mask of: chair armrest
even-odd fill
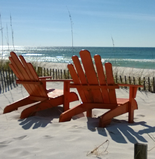
[[[113,84],[109,85],[103,84],[102,85],[94,84],[89,85],[85,84],[70,84],[70,88],[75,88],[80,89],[84,88],[88,90],[91,89],[95,89],[93,90],[97,89],[101,89],[99,88],[104,89],[118,89],[119,88],[118,84]]]
[[[47,79],[44,78],[39,80],[43,83],[45,90],[46,88],[46,82],[64,82],[64,90],[66,87],[69,88],[69,83],[73,81],[72,79],[59,79],[57,80]],[[64,91],[65,93],[65,90]]]
[[[42,83],[39,81],[35,81],[25,80],[21,81],[23,80],[16,80],[16,83],[19,84],[30,84],[35,85],[33,84],[40,85]]]
[[[63,86],[64,100],[64,104],[63,102],[64,106],[64,111],[68,110],[69,108],[70,93],[70,82],[74,82],[73,81],[72,79],[59,79],[57,80],[44,80],[47,82],[63,82]],[[78,97],[77,98],[78,100]]]
[[[48,80],[44,79],[41,79],[41,81],[52,82],[72,82],[74,80],[70,79],[59,79],[55,80],[49,79],[50,80],[46,79]]]
[[[129,87],[129,100],[132,101],[135,97],[136,99],[137,89],[140,87],[144,87],[142,85],[138,85],[128,84],[117,84],[120,86],[125,86]]]
[[[129,84],[118,84],[119,86],[132,87],[138,87],[136,88],[140,87],[143,87],[143,85],[139,85]]]

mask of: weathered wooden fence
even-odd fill
[[[2,66],[0,69],[0,93],[3,93],[10,90],[11,89],[15,87],[17,87],[16,81],[16,77],[12,70],[10,69],[4,69]]]
[[[55,69],[51,69],[39,67],[35,67],[36,73],[37,71],[38,76],[51,76],[53,80],[54,79],[71,79],[71,77],[69,71],[70,70]]]
[[[114,76],[115,78],[115,82],[118,83],[131,84],[135,84],[142,85],[144,86],[138,89],[141,91],[148,91],[154,93],[155,93],[155,77],[136,77],[124,76],[120,76],[116,75]]]
[[[116,74],[115,76],[114,74],[115,82],[117,83],[134,84],[144,85],[143,86],[143,88],[139,88],[140,91],[148,91],[154,93],[155,93],[155,77],[141,77],[135,78],[137,77],[123,76],[119,76]],[[1,67],[0,70],[0,93],[3,93],[10,90],[11,89],[18,86],[16,83],[16,77],[12,70],[8,68],[6,69],[5,69]],[[39,67],[35,68],[36,72],[37,72],[38,76],[51,76],[53,80],[54,79],[71,79],[71,78],[70,74],[68,70],[56,69],[51,69]],[[127,87],[123,87],[121,88],[125,88]]]

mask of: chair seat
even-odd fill
[[[52,89],[47,91],[49,92],[47,93],[48,97],[52,98],[56,98],[56,97],[64,95],[63,94],[63,90],[57,89]]]
[[[119,105],[124,104],[129,102],[129,99],[127,98],[117,98],[117,104]]]

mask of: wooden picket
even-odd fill
[[[139,78],[127,76],[122,76],[115,74],[114,76],[116,84],[117,83],[134,84],[144,85],[143,86],[143,88],[139,88],[140,91],[147,91],[155,93],[155,77],[142,77],[144,78],[138,77]],[[3,93],[10,90],[11,89],[17,86],[16,81],[16,77],[11,69],[5,69],[1,67],[0,70],[0,93]],[[51,69],[45,68],[47,69],[40,67],[34,67],[39,77],[40,76],[51,76],[53,80],[54,79],[70,79],[71,77],[69,71],[70,70],[55,69]],[[123,87],[121,88],[127,89],[127,87]]]

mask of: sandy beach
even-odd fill
[[[13,159],[17,158],[32,159],[65,159],[72,158],[83,159],[87,158],[124,159],[130,159],[134,157],[134,144],[138,142],[139,143],[148,144],[148,159],[154,159],[155,153],[155,126],[154,122],[155,102],[155,94],[142,92],[138,91],[136,99],[138,103],[139,109],[135,111],[135,123],[131,124],[127,123],[127,114],[114,118],[111,124],[105,128],[98,128],[98,120],[96,117],[102,114],[106,110],[101,110],[97,109],[93,110],[93,118],[89,118],[85,117],[85,114],[80,114],[70,121],[69,122],[59,123],[59,116],[62,111],[62,106],[61,106],[38,112],[35,116],[20,120],[19,118],[22,108],[7,114],[3,114],[3,108],[7,105],[28,95],[25,90],[20,84],[19,86],[11,90],[0,95],[0,134],[0,158]],[[128,97],[128,90],[120,89],[117,92],[117,97]],[[48,83],[47,88],[57,88],[61,89],[63,87],[62,83]],[[76,106],[80,102],[78,101],[70,103],[70,107]],[[92,150],[99,146],[96,152]]]

